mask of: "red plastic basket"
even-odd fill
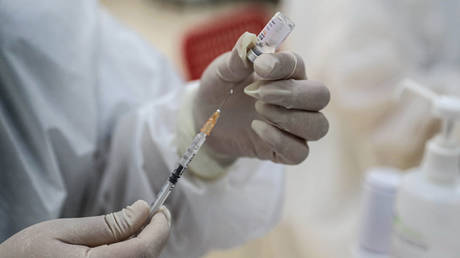
[[[257,34],[261,31],[266,23],[269,19],[268,13],[261,7],[252,6],[246,8],[233,11],[226,15],[210,19],[208,22],[194,26],[194,29],[186,33],[183,42],[183,56],[185,67],[189,80],[194,80],[199,79],[207,66],[219,55],[232,49],[239,37],[246,31]]]

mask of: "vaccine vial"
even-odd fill
[[[258,34],[255,46],[249,50],[247,55],[249,60],[252,62],[260,55],[263,53],[274,53],[282,43],[292,31],[294,29],[295,25],[288,17],[279,12],[277,12],[270,20],[259,34]]]

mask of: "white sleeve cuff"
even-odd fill
[[[187,85],[181,106],[179,112],[177,126],[177,138],[178,154],[181,156],[192,141],[196,134],[193,116],[193,102],[200,83],[196,81]],[[210,155],[209,147],[205,143],[189,166],[189,171],[194,175],[200,178],[210,180],[218,178],[226,173],[229,166],[225,166],[221,164]]]

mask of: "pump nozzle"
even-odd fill
[[[411,80],[406,79],[402,81],[401,85],[400,96],[406,91],[410,91],[430,102],[433,115],[441,119],[443,124],[441,131],[436,137],[428,142],[421,166],[422,173],[430,180],[439,184],[445,184],[456,185],[458,180],[460,149],[459,145],[452,139],[455,123],[460,120],[460,98],[444,95],[440,95],[436,94],[427,88]]]
[[[452,137],[452,133],[455,125],[455,122],[460,121],[460,98],[455,97],[451,96],[442,95],[438,95],[427,88],[421,85],[413,80],[409,79],[405,79],[400,83],[400,87],[397,94],[400,98],[405,92],[409,91],[421,97],[427,101],[432,105],[432,112],[434,116],[440,118],[442,121],[442,128],[440,134],[438,138],[439,144],[443,146],[448,147],[453,145]]]

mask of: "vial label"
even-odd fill
[[[257,41],[256,45],[261,48],[262,48],[260,52],[267,53],[273,53],[281,44],[287,37],[294,28],[295,24],[282,14],[278,12],[272,18],[266,25],[257,37]]]

